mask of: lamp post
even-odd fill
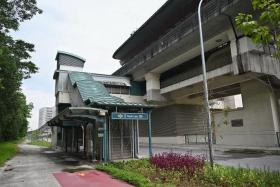
[[[207,78],[205,61],[204,48],[203,34],[202,30],[201,15],[201,6],[203,2],[203,0],[200,0],[198,8],[198,15],[199,27],[200,43],[201,51],[202,69],[203,77],[204,91],[205,107],[207,114],[207,127],[208,139],[209,155],[209,159],[211,167],[213,167],[213,150],[212,135],[211,120],[211,116],[209,104],[208,93]]]

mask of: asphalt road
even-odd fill
[[[267,170],[272,171],[280,171],[280,155],[271,155],[263,153],[253,154],[230,153],[226,153],[222,151],[215,151],[215,163],[216,163],[227,166],[240,167],[255,169]],[[190,149],[166,147],[167,148],[158,148],[154,147],[153,150],[153,154],[165,152],[187,153],[191,153],[195,155],[203,155],[207,158],[208,154],[207,150]],[[140,147],[140,155],[144,155],[147,156],[148,154],[148,147],[144,146]]]

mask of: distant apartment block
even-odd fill
[[[39,119],[38,128],[39,128],[44,125],[47,121],[51,120],[55,115],[55,107],[44,107],[40,109],[39,112]]]

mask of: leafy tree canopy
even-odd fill
[[[237,16],[235,20],[238,28],[247,36],[251,38],[253,42],[257,44],[266,46],[270,45],[274,47],[275,51],[274,55],[278,58],[280,58],[280,3],[278,3],[274,0],[252,0],[252,5],[254,10],[254,14],[249,14],[241,13]]]
[[[30,53],[34,51],[34,45],[21,40],[16,40],[10,35],[10,31],[17,31],[21,22],[31,19],[35,15],[43,12],[35,5],[37,4],[36,0],[0,0],[0,141],[3,140],[15,139],[24,136],[27,130],[28,123],[26,118],[30,117],[30,113],[32,108],[31,104],[26,104],[26,99],[20,88],[23,79],[30,78],[30,75],[38,71],[37,66],[29,59],[31,58]]]
[[[34,15],[38,13],[43,13],[41,12],[43,11],[36,7],[36,0],[0,0],[0,8],[1,6],[0,13],[0,28],[1,32],[9,32],[9,29],[16,30],[18,30],[20,22],[31,19]]]

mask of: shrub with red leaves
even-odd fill
[[[202,171],[204,167],[205,163],[205,158],[202,156],[194,156],[188,153],[186,154],[173,153],[169,153],[165,152],[166,153],[156,154],[150,159],[151,164],[155,165],[158,168],[170,170],[176,170],[185,172],[189,175],[191,176],[192,175],[196,172]]]

